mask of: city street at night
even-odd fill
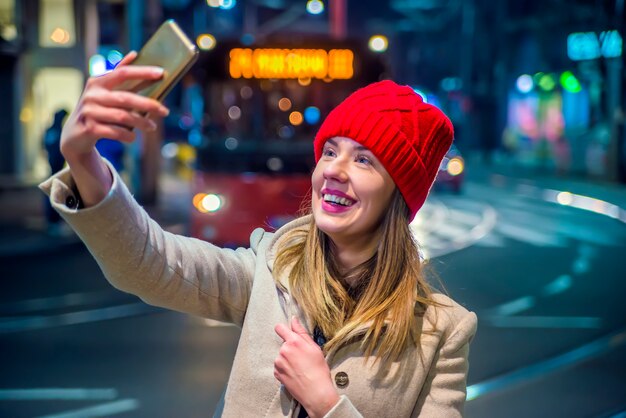
[[[0,418],[257,418],[626,418],[626,0],[0,0]]]

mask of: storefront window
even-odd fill
[[[72,0],[40,0],[39,43],[41,47],[72,47],[76,42],[76,35],[73,2]]]
[[[0,0],[0,36],[1,40],[6,42],[10,42],[14,41],[17,37],[17,29],[15,23],[15,0]]]

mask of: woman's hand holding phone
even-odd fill
[[[132,80],[158,81],[163,75],[163,71],[160,67],[129,65],[136,57],[137,53],[133,51],[125,56],[114,70],[104,75],[90,78],[87,83],[76,107],[70,115],[63,128],[60,147],[72,173],[85,207],[91,206],[102,200],[110,189],[112,182],[111,174],[100,158],[95,146],[99,138],[108,138],[130,144],[135,138],[134,128],[152,132],[156,128],[156,123],[150,118],[154,116],[163,117],[170,112],[165,106],[156,100],[138,95],[134,92],[115,90],[121,83]]]

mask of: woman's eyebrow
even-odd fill
[[[359,144],[359,145],[354,146],[353,149],[359,151],[367,151],[371,152],[369,149]],[[338,146],[337,142],[332,139],[328,139],[326,142],[336,147]]]

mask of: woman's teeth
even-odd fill
[[[339,204],[343,206],[350,206],[353,202],[349,199],[329,194],[325,194],[323,197],[324,201]]]

